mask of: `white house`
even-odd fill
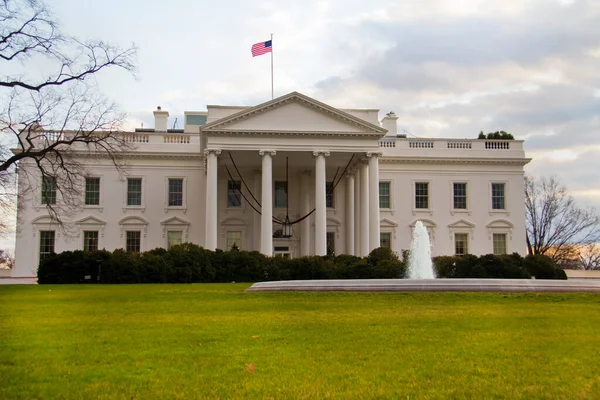
[[[429,230],[433,255],[525,253],[525,212],[523,194],[525,156],[522,141],[473,139],[415,139],[397,136],[396,117],[392,112],[379,121],[379,109],[338,109],[301,94],[294,92],[253,107],[207,106],[207,111],[185,113],[184,130],[167,130],[168,111],[154,110],[155,129],[143,129],[121,134],[134,148],[127,155],[127,174],[119,174],[107,159],[89,159],[81,208],[63,216],[71,230],[59,229],[44,205],[46,201],[61,202],[60,194],[43,198],[41,186],[28,191],[21,187],[14,276],[35,276],[40,257],[52,251],[105,248],[143,251],[184,242],[196,243],[210,249],[229,249],[235,245],[244,250],[256,250],[268,255],[279,254],[289,257],[324,255],[329,251],[366,256],[374,247],[387,246],[396,251],[409,248],[412,229],[419,219]],[[286,216],[292,225],[291,238],[287,233]]]

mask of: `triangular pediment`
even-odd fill
[[[462,219],[448,225],[449,228],[468,228],[470,229],[475,228],[475,224],[472,223],[463,219]]]
[[[380,220],[380,227],[394,228],[398,226],[399,225],[395,222],[386,218]]]
[[[180,218],[176,216],[173,216],[161,222],[161,225],[168,225],[172,226],[177,225],[190,225],[190,222],[186,220]]]
[[[86,217],[81,219],[77,221],[76,222],[77,225],[105,225],[106,221],[100,219],[94,216],[88,216]]]
[[[338,133],[383,136],[387,131],[380,127],[297,92],[292,93],[212,122],[202,127],[202,131],[208,133],[217,133],[222,132],[233,133],[237,132],[244,133],[260,132],[265,133],[277,132],[308,133],[312,132],[319,133]]]

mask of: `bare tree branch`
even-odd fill
[[[525,183],[525,193],[527,236],[527,245],[529,254],[542,254],[550,256],[555,261],[560,264],[572,262],[581,248],[600,239],[600,219],[595,209],[582,209],[577,206],[573,198],[569,196],[566,187],[559,182],[556,177],[535,179],[527,176]]]
[[[106,68],[115,67],[134,73],[137,50],[135,46],[124,49],[98,40],[84,42],[72,37],[62,36],[50,12],[43,3],[23,0],[7,0],[4,7],[0,7],[0,20],[4,21],[0,26],[0,69],[6,70],[15,61],[24,62],[28,57],[39,56],[52,63],[53,67],[44,79],[27,75],[23,73],[16,76],[0,75],[0,87],[11,88],[20,88],[32,91],[39,91],[44,88],[63,85],[71,82],[82,81]]]
[[[124,168],[123,153],[128,151],[129,145],[119,132],[124,118],[115,104],[99,94],[94,80],[89,78],[108,69],[122,69],[134,75],[137,49],[133,46],[125,49],[98,40],[84,41],[62,34],[54,17],[46,5],[39,0],[3,0],[0,4],[0,212],[14,212],[15,205],[20,207],[28,201],[18,202],[16,184],[18,178],[19,196],[34,193],[38,195],[44,180],[55,182],[56,201],[45,205],[50,215],[58,221],[74,207],[79,207],[83,197],[81,193],[84,177],[89,173],[83,165],[89,157],[106,158],[118,169]],[[41,65],[46,68],[41,75],[37,75]],[[0,223],[0,234],[4,228],[3,219]]]

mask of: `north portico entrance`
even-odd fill
[[[379,140],[387,131],[376,124],[376,118],[370,123],[364,109],[358,118],[359,110],[339,110],[298,93],[294,92],[257,106],[235,110],[219,109],[215,114],[230,114],[210,122],[201,128],[203,153],[206,158],[206,222],[205,247],[209,249],[224,248],[238,235],[246,250],[257,250],[267,255],[280,254],[292,257],[303,255],[327,255],[328,234],[330,240],[335,237],[337,253],[365,255],[371,250],[379,246],[379,187],[378,176]],[[294,223],[292,237],[281,237],[282,223],[287,216]]]

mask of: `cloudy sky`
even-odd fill
[[[269,55],[252,59],[249,47],[274,33],[275,96],[296,90],[337,107],[379,108],[384,112],[395,110],[401,127],[417,137],[475,138],[479,131],[505,130],[526,141],[527,155],[533,159],[526,171],[534,175],[558,175],[582,205],[600,205],[600,1],[596,0],[369,0],[312,0],[196,1],[110,0],[98,2],[54,0],[49,3],[64,32],[84,39],[99,38],[125,47],[135,42],[139,49],[137,78],[112,70],[98,78],[99,87],[128,113],[131,126],[153,126],[152,111],[159,104],[181,122],[184,110],[204,110],[207,104],[254,105],[270,99]]]

